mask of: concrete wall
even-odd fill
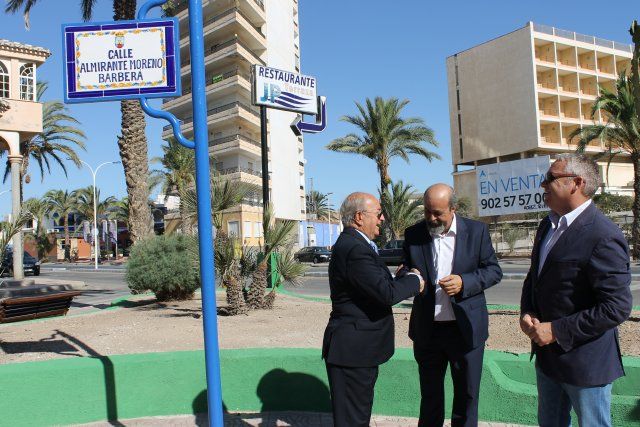
[[[0,426],[61,425],[154,416],[200,413],[206,412],[206,386],[204,368],[204,355],[202,351],[100,356],[0,365],[0,414]],[[330,412],[330,402],[325,368],[318,349],[266,348],[221,350],[221,367],[223,406],[227,411],[280,411],[284,410]],[[480,394],[479,416],[481,420],[536,425],[536,392],[534,367],[527,354],[516,355],[492,351],[486,351]],[[373,409],[374,414],[417,417],[420,397],[417,367],[410,349],[397,349],[392,360],[381,366]],[[638,388],[640,384],[640,359],[625,357],[624,362],[627,375],[614,383],[612,405],[613,426],[637,426],[640,421]],[[445,379],[446,413],[450,415],[452,388],[449,376]]]
[[[538,138],[532,41],[530,27],[525,27],[516,31],[447,58],[447,71],[449,90],[452,158],[454,164],[467,163],[478,160],[511,154],[536,148]],[[460,111],[464,158],[460,157],[455,69],[456,56],[458,64],[458,77],[460,101]]]
[[[471,207],[471,213],[476,216],[478,212],[477,206],[478,200],[477,194],[478,190],[477,189],[476,172],[474,168],[473,170],[458,172],[453,174],[454,188],[456,193],[459,198],[466,198],[470,201]]]

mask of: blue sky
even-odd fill
[[[435,132],[440,147],[435,149],[443,159],[429,163],[419,158],[412,158],[410,165],[399,159],[392,161],[390,172],[392,179],[411,183],[419,192],[434,182],[452,182],[445,58],[450,55],[524,26],[529,21],[626,43],[631,42],[627,31],[632,20],[633,1],[620,1],[603,11],[607,4],[600,1],[489,1],[429,2],[422,0],[397,0],[393,2],[382,0],[299,0],[302,73],[317,76],[319,93],[327,96],[328,126],[322,134],[305,136],[307,186],[312,177],[314,189],[325,193],[333,191],[332,204],[337,205],[350,192],[360,190],[375,193],[379,181],[374,162],[361,156],[329,152],[324,148],[331,140],[356,130],[339,119],[342,115],[356,113],[354,101],[362,102],[368,97],[396,97],[412,101],[405,109],[405,115],[421,117]],[[60,24],[80,21],[79,0],[41,0],[31,13],[31,31],[25,31],[21,15],[0,14],[0,38],[47,47],[54,55],[39,69],[38,79],[50,81],[46,99],[62,99],[62,89]],[[87,137],[87,151],[80,153],[81,158],[94,166],[104,161],[119,160],[116,138],[120,127],[119,103],[95,103],[70,105],[69,110],[80,120]],[[87,168],[80,170],[69,164],[67,178],[58,167],[41,184],[39,172],[32,170],[32,181],[24,189],[25,197],[40,196],[51,188],[74,189],[91,184],[91,175]],[[103,196],[114,195],[119,198],[126,194],[123,172],[120,164],[102,167],[98,175],[98,186]],[[147,118],[147,133],[150,157],[160,155],[162,121]],[[106,22],[112,18],[111,0],[98,0],[93,20]],[[9,196],[0,196],[0,214],[9,212]],[[0,185],[0,191],[10,188],[8,182]]]

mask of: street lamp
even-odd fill
[[[330,192],[326,194],[327,196],[328,211],[329,227],[329,249],[331,249],[332,245],[332,235],[331,216],[331,208],[330,197],[328,197],[334,193]]]
[[[96,196],[97,192],[96,183],[96,176],[99,169],[103,166],[109,164],[120,164],[122,161],[113,161],[101,163],[95,170],[86,162],[80,159],[78,160],[88,167],[91,171],[93,179],[93,198],[94,224],[93,228],[94,248],[94,269],[97,270],[98,268],[98,239],[97,216],[97,203]]]

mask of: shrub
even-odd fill
[[[150,291],[154,293],[159,301],[190,299],[195,291],[200,285],[197,267],[197,261],[189,248],[190,242],[186,236],[180,235],[163,235],[161,236],[154,236],[139,242],[132,248],[126,271],[126,280],[131,291],[135,294]]]

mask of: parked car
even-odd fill
[[[404,255],[402,247],[404,243],[404,240],[392,240],[386,244],[383,248],[379,249],[379,254],[383,261],[388,265],[401,265],[404,261]]]
[[[294,255],[295,259],[301,262],[311,262],[315,264],[322,262],[328,262],[331,257],[331,251],[325,247],[317,246],[312,246],[310,247],[304,247]]]
[[[25,251],[23,254],[23,269],[25,274],[31,274],[35,276],[40,276],[40,262]],[[0,269],[2,272],[2,274],[8,274],[9,276],[13,276],[13,251],[7,251],[2,261]]]

